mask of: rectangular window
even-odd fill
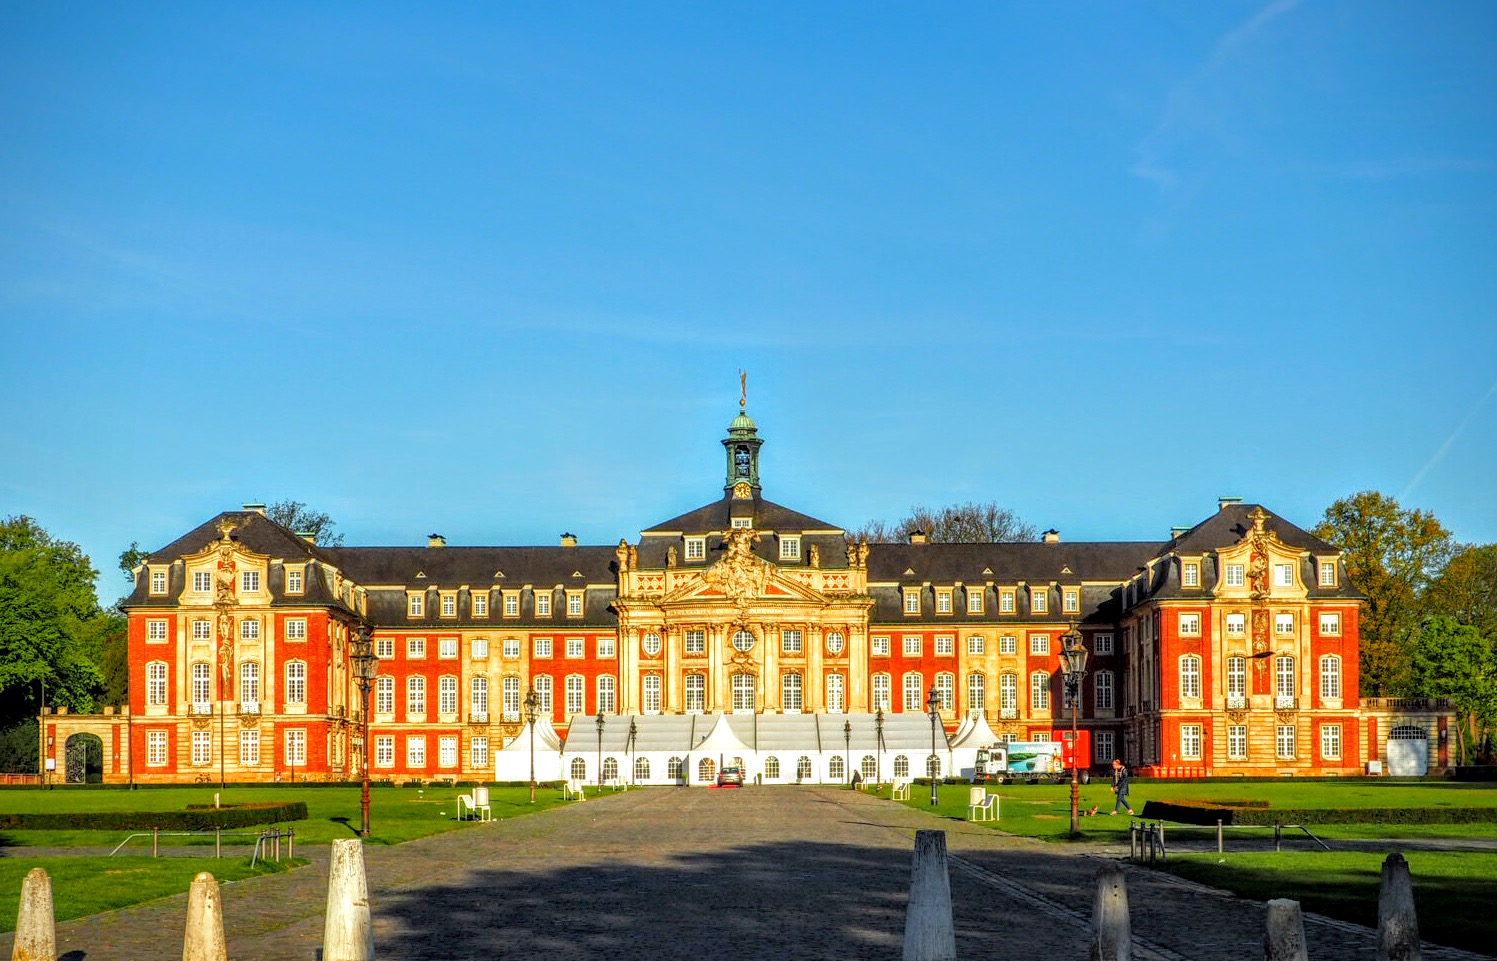
[[[1185,562],[1182,567],[1182,582],[1184,587],[1194,588],[1200,586],[1200,566],[1198,562]]]
[[[470,709],[475,718],[486,719],[489,710],[488,697],[488,678],[484,675],[473,675],[470,680]]]
[[[661,676],[652,674],[644,676],[642,680],[642,706],[645,714],[659,714],[661,710]],[[736,673],[733,678],[733,694],[735,710],[739,709],[740,695],[748,706],[742,710],[752,711],[754,698],[752,685],[753,677]]]
[[[937,636],[935,639],[935,654],[939,656],[949,656],[954,655],[954,637],[950,636]]]
[[[1318,566],[1320,586],[1334,587],[1336,584],[1337,563],[1333,560],[1321,560]]]
[[[440,736],[439,741],[439,766],[446,768],[458,767],[459,758],[459,747],[458,738],[454,736]]]
[[[782,653],[794,655],[799,655],[803,653],[803,636],[802,631],[795,629],[786,629],[781,632],[782,646]]]
[[[615,658],[616,654],[616,639],[612,637],[598,637],[596,641],[597,647],[597,657],[601,659]]]
[[[1245,570],[1243,564],[1227,564],[1225,567],[1225,585],[1228,587],[1242,587],[1245,583]]]
[[[1079,601],[1079,590],[1071,588],[1063,589],[1062,596],[1064,613],[1079,613],[1080,608]]]
[[[439,713],[448,715],[455,714],[458,709],[458,679],[453,676],[442,676],[439,680]]]
[[[153,595],[161,595],[167,593],[167,575],[165,571],[158,570],[150,572],[150,593]]]
[[[875,710],[891,711],[891,680],[889,674],[875,674],[872,680],[873,706]]]
[[[424,768],[426,764],[426,738],[422,736],[407,736],[407,768]]]
[[[904,657],[917,657],[921,655],[922,651],[922,637],[917,635],[905,635],[902,640],[902,649]]]
[[[684,639],[684,651],[688,654],[701,654],[705,652],[705,631],[701,630],[686,630],[683,635]]]
[[[1202,726],[1197,724],[1185,724],[1180,727],[1181,739],[1181,757],[1190,760],[1199,760],[1202,755]]]
[[[521,640],[514,638],[507,638],[503,640],[502,649],[502,656],[506,659],[518,659],[521,655]]]
[[[455,617],[457,612],[457,599],[455,594],[449,593],[443,593],[440,598],[440,616],[448,618]]]
[[[552,658],[553,639],[549,637],[539,637],[534,639],[533,644],[533,653],[536,658]]]
[[[1004,635],[999,637],[999,655],[1014,655],[1017,651],[1017,640],[1016,636],[1010,635]]]
[[[376,736],[375,741],[375,766],[383,768],[389,768],[394,766],[394,736]]]
[[[376,656],[383,660],[390,660],[394,658],[394,638],[379,638],[375,640],[375,648]]]
[[[470,739],[470,763],[473,768],[480,769],[487,767],[489,763],[488,737],[484,736],[475,736]]]
[[[948,614],[952,613],[952,590],[941,589],[936,592],[936,612],[939,614]]]
[[[1275,689],[1276,697],[1280,699],[1293,699],[1296,693],[1295,659],[1286,655],[1275,658]]]
[[[583,595],[580,593],[569,592],[567,596],[567,617],[581,617],[583,614]]]
[[[581,714],[585,708],[584,699],[585,695],[584,680],[580,675],[570,675],[565,680],[565,710],[568,715]]]
[[[1230,760],[1246,760],[1248,755],[1247,725],[1228,725],[1227,730],[1227,755]]]
[[[1180,680],[1180,697],[1190,699],[1199,699],[1201,695],[1201,659],[1191,654],[1180,658],[1179,662]]]
[[[1004,718],[1012,718],[1017,716],[1017,685],[1018,675],[1010,673],[1000,675],[1000,710]]]
[[[969,710],[983,712],[986,707],[986,677],[983,673],[973,672],[968,675],[967,704]]]
[[[787,673],[782,675],[782,709],[787,713],[799,713],[803,708],[802,676],[798,673]]]
[[[599,714],[617,714],[616,693],[616,684],[614,676],[602,675],[597,678],[596,685],[597,710]]]
[[[1046,634],[1030,634],[1030,655],[1048,655],[1050,651],[1050,635]]]
[[[1110,731],[1100,731],[1093,734],[1093,764],[1104,764],[1109,763],[1110,759],[1116,757],[1115,748],[1114,733]]]
[[[300,661],[292,661],[285,664],[285,696],[287,704],[300,705],[305,705],[307,694],[307,663]]]
[[[752,518],[748,517],[732,517],[729,525],[733,529],[752,529]]]
[[[1296,755],[1296,728],[1292,725],[1279,725],[1276,729],[1276,749],[1277,757],[1281,759],[1294,759]]]
[[[507,676],[502,679],[501,691],[503,715],[506,721],[515,721],[520,719],[521,704],[520,681],[518,677],[512,676]]]
[[[193,591],[196,593],[208,593],[212,591],[212,577],[211,572],[205,571],[197,571],[193,573]]]
[[[415,618],[424,616],[424,595],[417,593],[408,594],[408,617]]]
[[[471,657],[475,659],[483,659],[489,657],[489,642],[487,638],[474,638],[471,643]]]
[[[1015,595],[1015,591],[1011,589],[1002,589],[999,595],[999,607],[1000,613],[1009,614],[1014,613],[1016,608]]]
[[[394,704],[395,678],[387,676],[380,676],[376,679],[375,694],[375,712],[379,714],[394,714]]]
[[[1048,592],[1047,588],[1039,587],[1037,588],[1031,588],[1031,612],[1038,614],[1048,612]]]
[[[426,638],[408,638],[407,643],[407,659],[413,660],[425,658],[426,643]]]
[[[577,659],[585,657],[585,639],[581,637],[568,637],[565,642],[566,650],[566,657],[570,659]]]
[[[244,766],[256,765],[260,764],[260,731],[253,729],[242,729],[239,736],[239,763]]]
[[[685,540],[685,559],[688,561],[699,561],[705,559],[705,538],[699,537],[687,537]]]
[[[407,706],[406,711],[408,715],[424,715],[426,711],[426,681],[424,677],[407,677]]]
[[[307,637],[308,623],[306,618],[290,618],[285,621],[285,640],[290,641],[305,641]]]
[[[1330,700],[1341,699],[1342,693],[1340,659],[1331,655],[1327,655],[1320,658],[1319,662],[1320,674],[1320,698]]]
[[[248,713],[257,713],[260,696],[260,666],[258,662],[248,661],[240,663],[240,695],[241,709]]]
[[[971,635],[968,639],[968,655],[981,655],[985,654],[985,638],[981,635]]]
[[[472,612],[474,617],[488,617],[488,611],[489,599],[487,593],[474,593],[471,598]]]
[[[903,594],[904,612],[907,614],[918,614],[920,611],[920,594],[919,589],[906,589]]]
[[[206,765],[212,763],[212,739],[213,735],[211,731],[193,731],[192,736],[192,765]]]
[[[1284,587],[1290,587],[1294,586],[1294,578],[1293,565],[1289,564],[1274,564],[1274,574],[1275,586]]]
[[[1321,612],[1319,616],[1319,630],[1322,635],[1333,636],[1341,634],[1339,613],[1333,612]]]
[[[552,595],[548,592],[537,592],[535,595],[535,609],[537,617],[550,617],[552,613]]]
[[[241,621],[241,639],[247,641],[255,641],[259,639],[260,635],[260,624],[258,620],[254,619],[245,619]]]
[[[517,617],[519,614],[519,596],[515,593],[505,593],[503,596],[503,616],[508,617]]]
[[[255,570],[241,572],[241,592],[246,594],[259,592],[260,588],[260,572]]]
[[[1112,710],[1114,706],[1114,674],[1110,671],[1099,671],[1094,677],[1094,700],[1095,708],[1099,710]]]
[[[1226,666],[1227,693],[1230,703],[1233,698],[1246,698],[1247,659],[1241,655],[1227,658]]]
[[[1242,613],[1229,613],[1225,615],[1225,632],[1228,637],[1240,637],[1245,636],[1246,622],[1246,615]]]
[[[1031,709],[1037,711],[1049,709],[1050,699],[1049,683],[1050,677],[1046,672],[1034,672],[1031,676]]]
[[[980,588],[968,588],[966,593],[967,607],[967,613],[982,613],[984,610],[984,591]]]
[[[288,765],[304,767],[307,763],[306,744],[306,729],[289,729],[285,732],[285,759]]]
[[[286,590],[288,594],[301,594],[304,590],[304,574],[302,568],[298,567],[296,568],[288,568],[286,572]]]
[[[1093,649],[1095,654],[1100,655],[1112,655],[1114,652],[1114,638],[1112,633],[1098,633],[1093,636]]]
[[[165,642],[168,638],[168,622],[165,620],[151,620],[147,622],[147,640],[151,642]]]
[[[1199,636],[1201,632],[1201,622],[1199,613],[1182,613],[1178,614],[1179,635],[1184,636]]]
[[[697,673],[685,675],[685,709],[691,713],[701,713],[705,708],[705,676]]]
[[[191,699],[194,706],[194,712],[208,713],[211,699],[211,681],[212,671],[210,665],[206,663],[194,663],[191,669]]]
[[[1294,615],[1291,613],[1279,613],[1275,615],[1275,633],[1279,635],[1291,635],[1295,632],[1294,619]]]
[[[167,748],[168,736],[166,731],[148,731],[147,736],[147,764],[153,766],[164,766],[167,762]]]
[[[909,713],[920,713],[924,711],[925,694],[922,675],[918,673],[909,673],[904,675],[903,682],[903,711]]]
[[[1328,760],[1340,760],[1342,753],[1341,724],[1326,724],[1321,727],[1321,757]]]
[[[890,638],[886,636],[875,636],[871,638],[871,652],[872,656],[890,656],[891,648]]]
[[[204,619],[197,619],[192,622],[192,636],[194,640],[211,640],[212,636],[211,622]]]
[[[800,559],[801,553],[801,540],[799,536],[781,536],[780,545],[780,560],[785,561],[796,561]]]

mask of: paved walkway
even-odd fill
[[[378,958],[399,961],[545,957],[556,961],[725,958],[824,959],[897,958],[900,952],[913,834],[917,828],[945,826],[952,855],[952,885],[959,957],[1083,959],[1097,859],[1120,853],[1099,848],[1084,855],[953,821],[934,822],[922,813],[862,794],[828,787],[646,790],[602,797],[533,816],[366,851]],[[1155,960],[1237,961],[1261,955],[1263,906],[1140,869],[1129,877],[1137,958]],[[326,871],[325,856],[304,870],[225,885],[224,899],[230,955],[238,961],[316,961],[321,943]],[[59,949],[67,961],[175,961],[180,957],[186,895],[59,926]],[[1312,918],[1306,929],[1313,961],[1349,961],[1375,956],[1375,934],[1368,929]],[[1424,957],[1444,961],[1477,956],[1431,948]],[[0,956],[10,951],[9,935],[0,937]]]

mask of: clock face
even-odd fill
[[[734,487],[733,491],[734,497],[742,499],[750,497],[752,492],[751,486],[746,482],[739,482]]]
[[[748,631],[738,631],[733,635],[732,644],[735,649],[741,652],[748,652],[754,647],[756,639],[752,633]]]
[[[843,633],[839,631],[828,632],[826,644],[829,652],[834,655],[839,655],[843,652],[845,645],[845,639]]]

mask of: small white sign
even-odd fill
[[[56,759],[48,757],[45,761],[45,769],[48,771],[56,771]]]

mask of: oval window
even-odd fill
[[[645,635],[643,643],[643,647],[646,655],[653,657],[658,656],[662,648],[661,636],[657,633],[652,632]]]
[[[738,631],[733,635],[732,644],[735,649],[741,652],[748,652],[754,647],[755,641],[754,635],[748,631]]]
[[[827,636],[827,648],[830,653],[834,655],[839,655],[843,652],[845,645],[845,639],[843,633],[839,631],[832,631]]]

